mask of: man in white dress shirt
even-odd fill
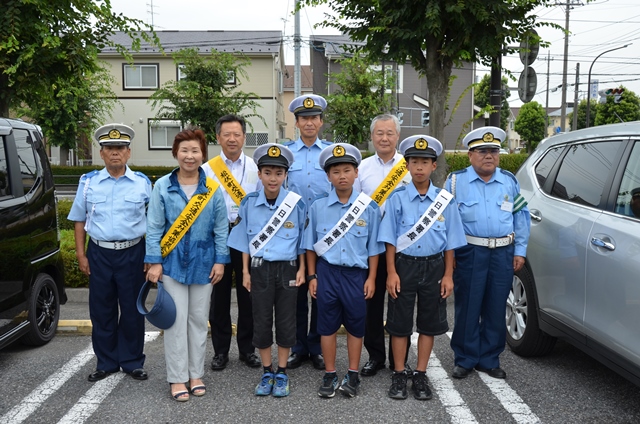
[[[370,196],[377,203],[384,215],[384,203],[389,194],[396,188],[407,184],[411,181],[411,177],[407,171],[404,159],[397,149],[401,129],[399,120],[395,115],[385,114],[376,116],[372,121],[370,128],[373,145],[376,152],[373,156],[364,159],[358,169],[359,173],[354,185],[354,190],[361,191]],[[369,354],[369,359],[360,372],[362,376],[372,376],[385,367],[384,300],[385,300],[387,271],[384,253],[378,262],[376,282],[376,288],[373,298],[367,300],[367,312],[364,345]],[[393,353],[389,347],[389,359],[392,370],[394,364]]]
[[[232,284],[232,278],[234,274],[238,308],[237,339],[240,360],[250,367],[258,367],[262,364],[252,345],[253,329],[252,303],[249,293],[242,285],[242,253],[234,249],[230,249],[231,263],[226,265],[223,279],[213,287],[209,317],[214,354],[211,366],[212,370],[224,370],[229,360],[229,353],[232,335],[232,325],[230,311]],[[238,214],[240,202],[245,194],[262,189],[257,173],[258,169],[253,160],[242,153],[246,135],[246,122],[242,116],[234,115],[225,115],[216,122],[216,138],[222,149],[221,154],[201,166],[207,175],[220,183],[227,208],[229,230],[235,225]]]

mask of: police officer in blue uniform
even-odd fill
[[[506,335],[505,318],[505,306],[512,282],[514,271],[518,271],[524,265],[530,229],[530,218],[526,203],[521,196],[518,182],[513,174],[498,167],[500,143],[505,139],[506,133],[498,127],[482,127],[470,132],[462,141],[467,148],[471,166],[451,174],[447,180],[445,188],[456,197],[468,245],[455,250],[456,267],[454,274],[455,322],[451,343],[455,356],[452,377],[465,378],[475,369],[492,377],[502,379],[506,378],[506,372],[500,367],[499,356],[505,348]]]
[[[80,270],[89,277],[89,310],[93,328],[92,333],[93,348],[97,358],[97,369],[89,375],[88,380],[92,382],[102,380],[110,374],[122,370],[136,380],[145,380],[149,377],[143,367],[145,358],[143,353],[145,324],[143,315],[137,311],[136,300],[145,280],[144,267],[146,219],[145,208],[151,194],[151,182],[143,173],[133,171],[126,165],[131,153],[129,145],[135,134],[132,128],[119,124],[108,124],[97,129],[94,135],[101,147],[100,156],[106,164],[105,169],[93,171],[81,177],[75,199],[67,219],[75,222],[75,236],[76,254]],[[86,237],[87,233],[90,238],[85,254]]]
[[[308,94],[296,98],[289,104],[289,111],[295,114],[295,124],[300,132],[300,137],[296,140],[284,144],[293,152],[295,160],[288,173],[287,189],[301,195],[307,209],[317,196],[330,191],[330,185],[325,172],[319,163],[320,152],[331,143],[317,138],[323,123],[323,112],[327,105],[326,99],[318,95]],[[317,332],[317,311],[316,300],[312,298],[311,309],[311,317],[309,321],[308,292],[308,282],[298,290],[298,299],[296,319],[297,331],[296,337],[297,341],[289,358],[288,368],[298,368],[302,362],[310,358],[316,369],[324,369],[324,362],[321,351],[319,334]]]

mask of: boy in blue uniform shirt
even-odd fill
[[[386,244],[388,306],[387,313],[386,330],[392,336],[392,347],[395,358],[405,355],[408,337],[412,334],[415,301],[418,297],[418,307],[416,323],[418,337],[418,359],[413,376],[412,389],[414,397],[419,400],[431,399],[432,393],[427,383],[426,370],[434,342],[434,336],[444,334],[448,329],[445,299],[453,293],[454,249],[466,244],[462,222],[452,195],[446,191],[436,187],[430,181],[430,175],[436,168],[436,158],[442,151],[442,145],[437,139],[423,135],[416,135],[401,141],[400,152],[405,157],[412,180],[409,185],[396,189],[387,200],[385,212],[380,228],[378,240]],[[397,360],[388,395],[394,399],[407,399],[407,376],[403,363]]]
[[[264,187],[262,191],[250,193],[241,202],[238,222],[229,235],[228,246],[242,252],[243,262],[243,286],[252,293],[253,329],[253,344],[258,348],[263,366],[263,375],[255,390],[255,395],[264,396],[271,394],[276,397],[288,396],[290,390],[286,367],[290,349],[296,342],[296,308],[298,287],[305,282],[304,252],[300,245],[305,221],[306,209],[300,195],[281,189],[289,167],[294,160],[292,152],[285,146],[270,143],[260,146],[254,153],[254,160],[258,167],[258,175]],[[275,372],[272,366],[271,347],[273,343],[273,331],[274,309],[275,317],[276,343],[278,347],[278,366]]]
[[[377,241],[380,218],[379,208],[370,197],[352,189],[358,173],[357,168],[361,161],[361,155],[357,148],[345,143],[338,143],[323,149],[318,160],[335,189],[317,198],[309,208],[308,223],[303,236],[303,248],[307,250],[306,256],[309,275],[307,279],[311,296],[317,299],[318,309],[318,332],[321,336],[322,351],[325,363],[325,376],[318,392],[319,396],[328,398],[333,397],[338,386],[336,370],[336,333],[343,323],[347,331],[347,341],[349,369],[339,389],[347,397],[355,396],[360,383],[358,372],[365,326],[366,301],[374,295],[378,255],[384,251],[383,245]]]

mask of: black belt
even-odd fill
[[[443,257],[443,253],[439,251],[439,253],[433,255],[427,256],[412,256],[401,253],[397,253],[396,256],[403,259],[415,261],[420,261],[424,262],[429,261],[440,259]]]

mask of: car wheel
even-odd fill
[[[521,356],[540,356],[549,353],[554,347],[556,340],[539,329],[537,312],[538,308],[534,290],[534,280],[528,267],[524,267],[514,275],[513,280],[506,307],[506,320],[507,342],[513,352]]]
[[[58,290],[54,280],[48,274],[39,274],[32,288],[28,305],[29,309],[28,313],[30,329],[28,333],[21,339],[24,344],[35,346],[40,346],[49,342],[54,336],[57,328],[59,317],[59,299]]]

